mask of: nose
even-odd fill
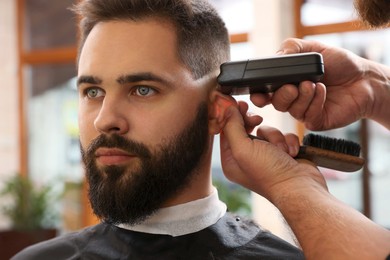
[[[94,125],[96,130],[101,133],[108,134],[116,134],[123,135],[129,131],[129,123],[125,113],[126,110],[121,105],[121,103],[114,100],[105,99],[103,102],[97,117],[95,118]]]

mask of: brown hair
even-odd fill
[[[386,27],[390,25],[390,0],[354,0],[354,4],[357,11],[362,20],[368,25],[372,27],[377,28]]]
[[[119,20],[128,20],[137,21],[148,18],[162,18],[170,22],[176,27],[178,43],[178,55],[181,60],[192,72],[195,79],[200,78],[218,68],[220,64],[230,59],[230,49],[228,33],[224,23],[213,7],[207,2],[203,0],[84,0],[72,8],[76,13],[81,16],[80,29],[79,55],[90,32],[97,23],[106,21]]]

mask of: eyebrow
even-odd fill
[[[124,75],[120,76],[116,81],[121,85],[124,85],[130,83],[134,83],[142,81],[153,81],[161,83],[168,85],[168,81],[152,73],[148,72],[141,72],[143,73],[139,73]],[[98,77],[94,76],[84,75],[86,76],[82,76],[78,77],[77,82],[77,87],[78,87],[82,84],[86,83],[87,84],[95,84],[97,85],[102,84],[103,80]]]
[[[78,88],[81,84],[85,83],[90,84],[101,84],[102,82],[103,81],[99,78],[94,76],[81,76],[80,77],[79,76],[77,80],[77,84]]]
[[[134,83],[142,81],[153,81],[161,83],[166,84],[168,85],[168,81],[164,79],[161,77],[149,72],[141,72],[143,73],[138,73],[125,75],[121,76],[117,79],[117,82],[122,85],[130,83]]]

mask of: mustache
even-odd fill
[[[149,149],[143,144],[126,138],[117,134],[113,134],[109,135],[101,134],[93,140],[89,145],[85,151],[82,147],[81,151],[83,158],[87,157],[92,158],[98,148],[102,147],[113,148],[117,148],[125,151],[131,154],[135,154],[136,155],[147,159],[151,158],[152,155]]]

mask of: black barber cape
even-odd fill
[[[240,219],[227,212],[217,223],[207,228],[195,233],[174,237],[167,235],[160,235],[137,232],[123,229],[113,225],[102,223],[85,229],[79,232],[67,234],[32,246],[15,255],[14,260],[27,259],[32,260],[37,259],[41,260],[48,259],[52,260],[73,259],[138,259],[143,260],[156,259],[160,260],[171,259],[195,259],[199,260],[234,259],[246,260],[255,259],[304,259],[302,251],[281,239],[262,229],[251,221]]]

